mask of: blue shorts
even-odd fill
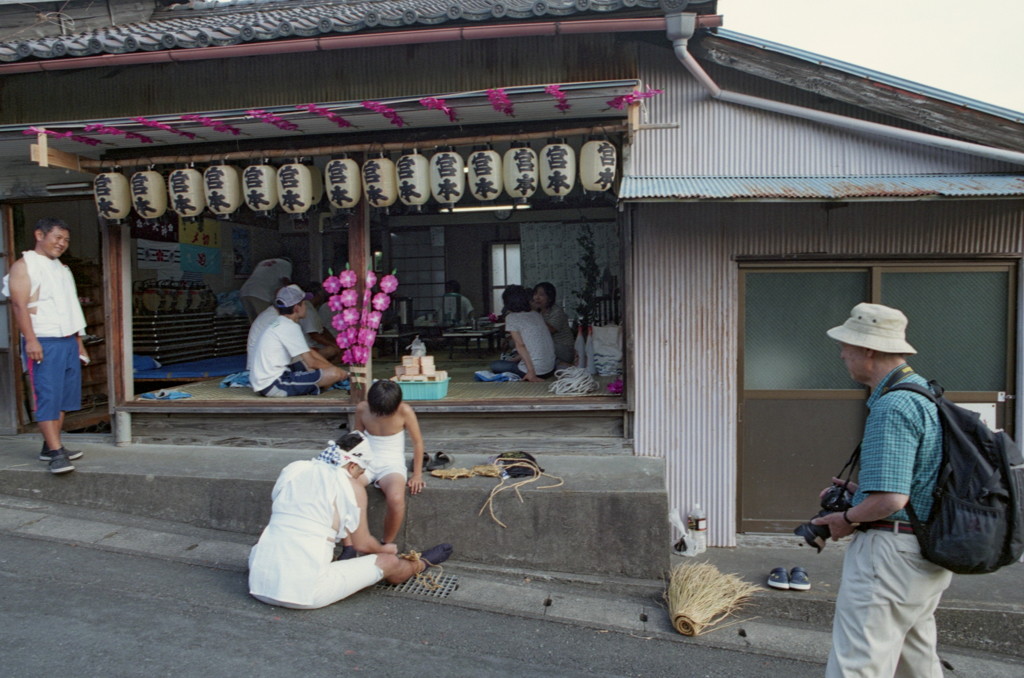
[[[269,386],[259,391],[260,395],[268,397],[283,397],[309,395],[317,395],[321,392],[317,383],[322,377],[321,369],[306,370],[303,362],[299,361],[288,366],[284,373]]]
[[[43,360],[39,362],[27,359],[27,369],[34,400],[33,407],[36,422],[60,420],[62,412],[81,410],[81,368],[78,343],[76,336],[50,338],[46,337],[38,338],[43,351]],[[24,356],[24,338],[22,338],[22,350]]]

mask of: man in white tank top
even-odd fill
[[[39,459],[48,462],[51,473],[62,474],[75,470],[70,460],[83,456],[80,451],[68,450],[63,446],[61,435],[65,412],[81,409],[81,366],[90,360],[82,340],[86,326],[72,272],[58,259],[69,247],[70,235],[67,224],[56,218],[42,218],[34,226],[35,249],[23,252],[22,258],[15,262],[4,282],[4,293],[10,297],[16,322],[22,336],[23,356],[32,391],[35,418],[45,441]]]

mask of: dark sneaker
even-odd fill
[[[64,447],[59,450],[53,451],[48,450],[45,442],[44,441],[39,458],[41,461],[50,461],[59,453],[63,452],[66,457],[70,460],[77,460],[83,456],[83,452],[76,450],[70,450]]]
[[[767,581],[768,585],[773,588],[783,590],[788,590],[790,587],[790,580],[787,571],[782,566],[772,569]]]
[[[49,463],[49,469],[51,473],[56,475],[70,472],[75,470],[75,468],[71,463],[66,455],[58,451],[58,452]]]
[[[422,553],[419,559],[427,563],[427,567],[436,566],[446,561],[451,555],[454,547],[450,544],[444,543],[435,546]]]
[[[811,587],[810,579],[806,571],[801,567],[794,567],[789,574],[789,588],[795,590],[809,590]]]

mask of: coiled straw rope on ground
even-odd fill
[[[713,565],[706,563],[677,565],[671,572],[669,584],[665,595],[674,629],[685,636],[698,636],[741,607],[759,588],[732,574],[723,574]]]
[[[556,381],[551,384],[549,391],[558,395],[586,394],[599,390],[599,383],[585,370],[578,367],[569,367],[555,372]]]

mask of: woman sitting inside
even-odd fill
[[[575,352],[574,339],[567,316],[563,309],[556,302],[556,288],[550,282],[540,282],[533,288],[532,308],[540,313],[553,339],[556,357],[559,362],[571,366],[575,361]]]
[[[491,365],[491,371],[498,373],[510,372],[516,374],[526,381],[538,382],[552,376],[555,366],[555,348],[551,333],[540,314],[531,309],[531,295],[527,289],[519,285],[511,285],[504,290],[502,297],[506,312],[505,327],[511,337],[520,358],[518,363],[505,360],[494,361]]]

